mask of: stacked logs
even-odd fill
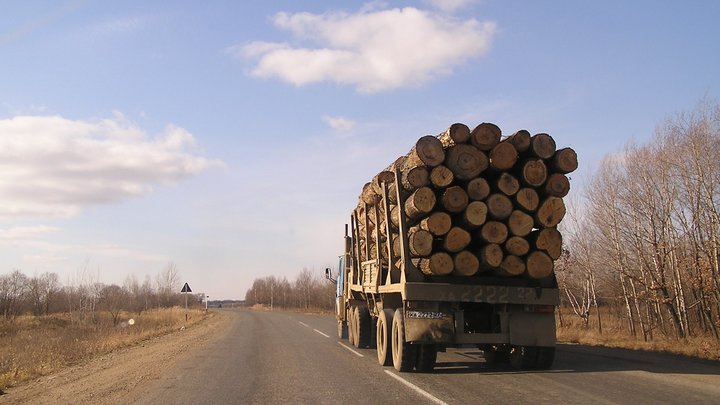
[[[534,135],[523,129],[503,139],[499,126],[484,122],[471,131],[467,125],[455,123],[439,136],[422,136],[407,155],[398,159],[364,186],[355,215],[361,261],[375,259],[380,255],[382,266],[387,267],[391,257],[396,260],[401,257],[401,238],[399,233],[402,210],[412,263],[427,276],[447,275],[466,276],[480,275],[519,276],[541,279],[552,275],[555,261],[562,252],[562,236],[556,227],[566,214],[563,198],[569,193],[570,185],[567,174],[577,169],[577,155],[572,148],[557,149],[554,139],[544,132]],[[399,182],[395,181],[397,171]]]

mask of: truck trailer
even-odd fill
[[[393,210],[390,205],[391,199],[402,207],[406,199],[399,187],[390,188],[391,183],[400,184],[400,171],[395,169],[393,177],[381,182],[382,198],[373,206],[361,202],[351,215],[350,224],[345,226],[344,252],[339,258],[336,295],[336,314],[339,338],[346,339],[357,348],[376,348],[378,361],[383,366],[393,365],[397,371],[429,372],[434,369],[438,353],[450,348],[476,347],[482,350],[487,364],[508,363],[519,370],[546,369],[553,364],[556,341],[555,308],[559,303],[559,291],[554,274],[541,279],[480,275],[467,277],[428,275],[419,270],[408,246],[408,219],[403,210]],[[374,246],[375,252],[371,252],[370,244],[359,242],[372,238],[381,242],[380,226],[390,227],[393,222],[398,225],[399,257],[395,257],[391,237]],[[326,275],[332,279],[331,271],[326,268]],[[375,222],[374,234],[370,222]],[[400,217],[393,220],[392,213]],[[393,234],[388,228],[386,235]]]

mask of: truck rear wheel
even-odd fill
[[[510,365],[517,370],[530,370],[536,368],[537,364],[537,360],[538,348],[531,346],[513,346],[509,355]]]
[[[356,342],[355,346],[359,348],[363,348],[370,347],[372,343],[372,339],[371,335],[373,331],[372,329],[371,318],[367,308],[363,307],[357,307],[355,317],[357,321],[357,327]]]
[[[555,353],[555,347],[538,347],[537,350],[538,351],[536,368],[542,370],[550,369],[554,361]]]
[[[415,367],[418,372],[422,372],[427,373],[432,372],[435,366],[437,358],[437,346],[434,344],[421,344],[417,349],[417,358]]]
[[[338,338],[341,339],[347,339],[348,337],[348,326],[346,321],[339,320],[337,321],[338,325]]]
[[[416,357],[415,347],[405,340],[404,318],[403,309],[398,308],[393,315],[392,328],[392,351],[393,365],[396,370],[403,372],[411,371],[415,367]]]
[[[378,362],[383,366],[388,366],[392,364],[392,328],[394,311],[390,309],[385,309],[379,312],[376,330],[377,352]]]
[[[509,361],[509,351],[506,347],[491,345],[489,345],[482,348],[485,361],[488,366],[493,366],[507,364]]]

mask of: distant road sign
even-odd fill
[[[192,292],[192,291],[190,287],[187,282],[186,282],[183,287],[181,291],[181,292],[186,293]]]

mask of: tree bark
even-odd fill
[[[463,250],[453,256],[454,269],[452,272],[453,275],[462,276],[471,276],[477,273],[480,267],[480,263],[477,257],[472,253],[466,250]]]
[[[476,178],[469,181],[466,187],[466,190],[470,199],[474,201],[481,201],[486,199],[490,193],[490,188],[488,182],[483,178]]]
[[[500,193],[496,193],[491,195],[487,198],[486,202],[488,210],[488,216],[494,219],[499,220],[503,220],[509,217],[513,210],[513,205],[511,201],[508,197]]]
[[[448,212],[453,213],[458,213],[463,211],[467,206],[469,202],[469,198],[467,194],[463,188],[459,186],[451,186],[444,191],[442,195],[441,200],[443,206]]]
[[[382,197],[382,182],[387,183],[388,185],[394,182],[395,176],[393,172],[389,171],[383,171],[374,176],[371,182],[373,191],[378,197],[378,199]]]
[[[556,226],[563,218],[566,212],[566,208],[562,199],[557,197],[547,197],[540,205],[535,215],[535,221],[538,228],[547,228]]]
[[[501,244],[506,241],[508,235],[508,231],[507,227],[504,223],[496,221],[487,221],[481,228],[479,235],[481,239],[488,243]]]
[[[490,123],[482,123],[472,130],[470,137],[470,143],[474,146],[483,151],[489,151],[500,142],[501,134],[501,130],[497,125]]]
[[[470,180],[479,176],[488,166],[488,160],[486,155],[475,147],[471,145],[463,144],[458,144],[448,149],[446,155],[445,164],[452,172],[455,178],[461,180]]]
[[[421,187],[412,194],[405,202],[405,214],[411,219],[419,219],[432,211],[436,203],[436,198],[434,192],[428,187]]]

